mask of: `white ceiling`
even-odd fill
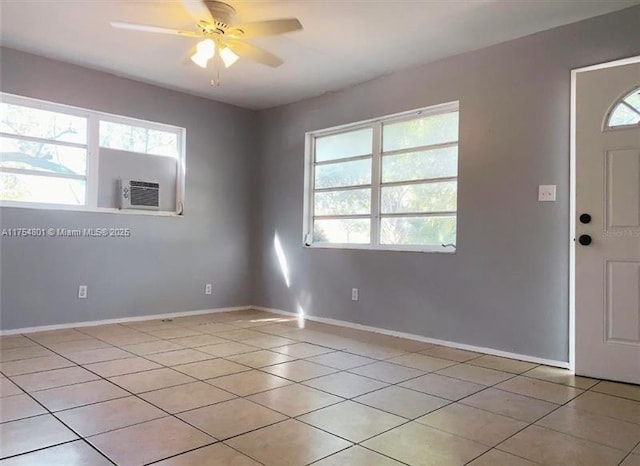
[[[254,44],[269,50],[285,59],[285,64],[275,70],[243,59],[228,70],[221,71],[221,88],[210,87],[213,72],[196,67],[188,60],[189,50],[197,40],[182,37],[114,30],[108,24],[112,20],[159,25],[172,28],[193,29],[194,23],[178,0],[164,1],[138,0],[0,0],[1,45],[46,56],[252,109],[268,108],[347,87],[392,72],[501,42],[638,4],[640,0],[395,0],[278,0],[228,1],[237,9],[236,23],[296,16],[304,26],[303,31],[280,36],[253,40]]]

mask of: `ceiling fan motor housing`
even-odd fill
[[[198,23],[199,28],[206,25],[210,28],[213,27],[223,33],[231,24],[231,19],[236,13],[235,9],[231,6],[225,3],[213,0],[205,0],[204,2],[213,17],[213,23],[203,22]]]

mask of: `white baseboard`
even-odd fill
[[[443,340],[412,334],[359,324],[335,319],[304,315],[305,319],[312,321],[376,333],[428,343],[492,355],[529,362],[568,369],[570,367],[569,362],[553,360],[526,355],[508,352],[491,348],[471,345]],[[300,317],[297,313],[259,306],[251,306],[252,309],[284,315],[295,317]]]
[[[255,309],[252,305],[223,308],[218,308],[197,310],[150,315],[126,317],[101,320],[52,325],[41,326],[4,330],[0,331],[0,336],[30,333],[81,327],[86,327],[110,324],[116,324],[130,322],[160,319],[183,317],[190,316],[214,313],[231,312],[251,309]]]
[[[486,347],[482,347],[432,338],[408,333],[401,332],[334,319],[305,315],[304,318],[311,321],[366,331],[402,338],[487,354],[563,368],[569,368],[569,362],[545,359],[532,356],[508,352]],[[197,310],[111,319],[42,326],[5,330],[0,331],[0,336],[39,332],[44,331],[122,323],[169,318],[174,318],[214,313],[231,312],[251,309],[295,317],[300,317],[297,313],[254,305]]]

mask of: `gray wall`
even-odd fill
[[[257,113],[3,48],[0,65],[2,91],[187,127],[187,189],[185,218],[177,218],[0,208],[2,227],[123,227],[132,229],[131,239],[6,239],[1,240],[1,329],[216,307],[255,304],[337,319],[556,360],[568,360],[569,70],[578,67],[640,54],[640,6],[430,64],[299,103]],[[453,100],[460,100],[460,139],[458,251],[455,255],[372,251],[304,249],[301,244],[302,228],[304,132]],[[285,285],[272,244],[278,234],[292,275],[290,288]],[[558,184],[557,203],[536,203],[537,184]],[[76,298],[78,284],[89,285],[89,299]],[[349,301],[351,287],[360,287],[360,302]],[[205,282],[214,283],[214,294],[209,298],[202,293]]]
[[[249,249],[251,178],[251,159],[255,158],[255,144],[250,136],[256,125],[254,112],[8,49],[1,49],[1,90],[3,91],[187,128],[187,148],[186,205],[183,219],[133,215],[5,208],[0,209],[1,228],[32,227],[77,228],[120,227],[131,229],[131,238],[53,238],[49,239],[3,238],[1,242],[1,291],[0,328],[5,329],[250,304],[252,291],[251,274],[252,256]],[[88,284],[88,300],[76,299],[79,284]],[[213,295],[204,295],[204,283],[213,283]]]
[[[262,264],[254,300],[261,305],[295,312],[301,307],[308,314],[567,362],[568,353],[570,69],[640,54],[640,6],[615,13],[404,71],[331,94],[260,113],[261,146],[259,192],[260,203],[255,206],[255,241],[261,241]],[[304,249],[301,245],[305,132],[454,100],[460,100],[458,252],[454,255],[372,251]],[[291,287],[286,286],[273,248],[274,234],[280,238],[292,276]],[[537,203],[537,184],[558,184],[557,203]],[[350,288],[360,287],[360,301],[350,302]]]

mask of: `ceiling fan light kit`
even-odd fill
[[[231,67],[240,58],[246,58],[270,67],[279,67],[284,61],[267,51],[247,42],[248,39],[277,35],[301,30],[302,26],[298,20],[294,18],[261,21],[236,25],[232,25],[232,19],[236,12],[232,6],[222,2],[211,0],[182,0],[182,4],[187,11],[196,21],[195,31],[186,31],[149,25],[135,24],[115,21],[110,23],[112,27],[119,29],[175,35],[184,37],[202,39],[196,45],[196,51],[191,57],[192,62],[202,68],[207,68],[209,61],[214,58],[217,50],[220,59],[226,68]]]

